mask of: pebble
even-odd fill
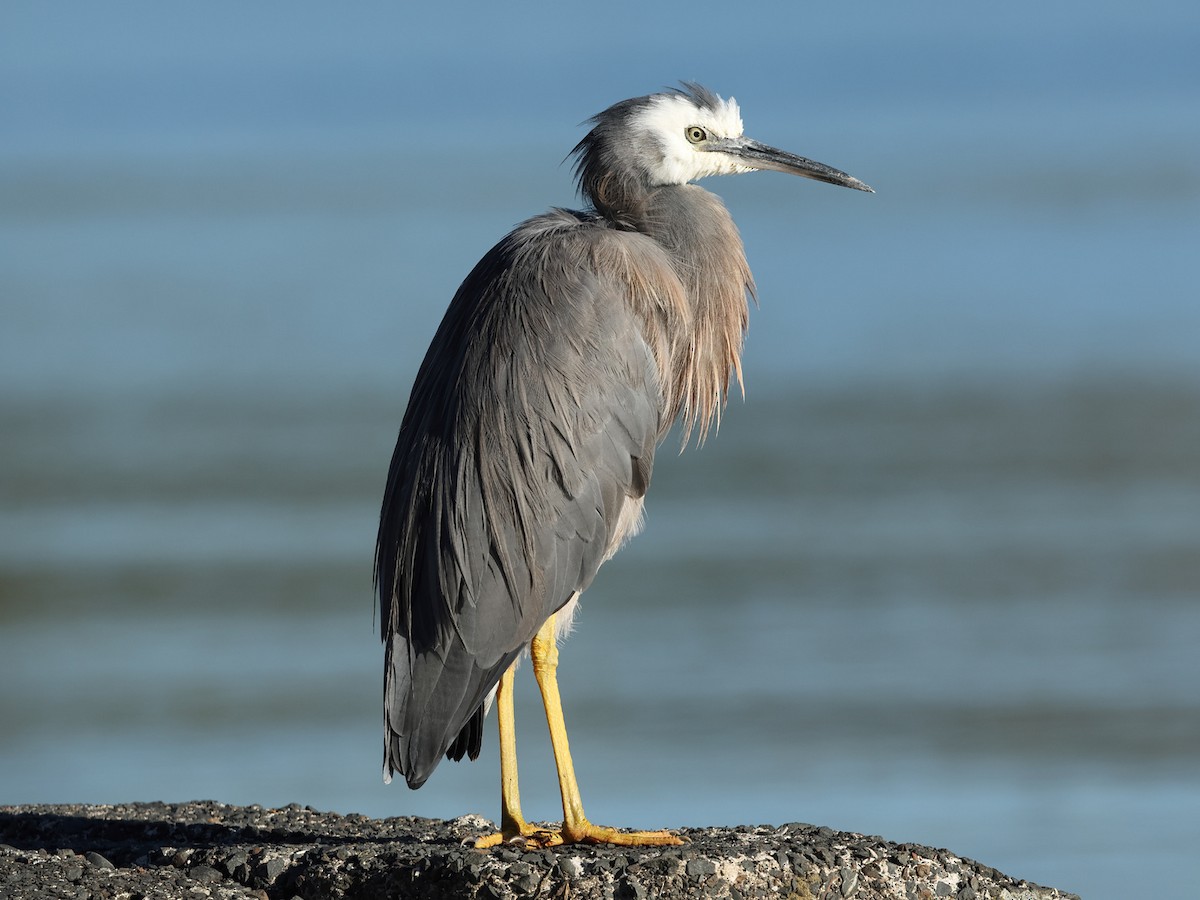
[[[261,868],[261,873],[268,883],[273,883],[288,867],[289,861],[279,855],[268,860]]]
[[[540,878],[531,873],[517,878],[514,883],[519,895],[531,895],[537,888],[540,882]]]
[[[644,900],[647,896],[647,891],[644,885],[638,880],[627,876],[621,881],[619,890],[616,896],[625,900]]]
[[[248,864],[248,853],[244,851],[237,851],[224,858],[220,865],[229,876],[235,877],[235,872],[240,868]]]
[[[216,869],[208,865],[200,864],[188,870],[188,874],[191,879],[201,884],[206,884],[215,883],[223,880],[224,875]]]
[[[558,866],[563,875],[570,879],[577,879],[582,875],[583,869],[581,860],[577,857],[562,857],[558,859]]]
[[[699,878],[716,873],[716,865],[712,860],[703,858],[692,858],[686,864],[686,873],[689,878]]]
[[[843,898],[849,898],[854,892],[857,887],[858,881],[858,871],[843,867],[840,871],[841,882],[840,893]]]

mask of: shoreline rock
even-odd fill
[[[321,812],[295,805],[277,809],[206,802],[0,806],[0,896],[20,900],[45,897],[216,900],[290,900],[294,898],[476,898],[498,900],[521,897],[623,900],[696,897],[726,898],[783,897],[792,900],[1068,900],[1076,895],[1022,881],[944,850],[797,823],[779,826],[679,829],[688,844],[667,848],[573,846],[534,851],[513,845],[482,852],[473,847],[473,839],[495,826],[476,815],[447,821],[409,817],[381,819]]]

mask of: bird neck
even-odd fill
[[[700,442],[719,421],[733,376],[742,385],[740,356],[748,320],[747,292],[753,296],[754,286],[739,233],[724,205],[717,196],[697,186],[688,184],[656,186],[643,195],[637,209],[626,209],[624,219],[628,226],[652,238],[665,250],[684,289],[688,307],[688,322],[673,344],[670,372],[673,380],[671,418],[683,419],[685,444],[695,428]]]

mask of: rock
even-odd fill
[[[570,856],[564,856],[558,860],[558,867],[565,878],[570,879],[577,879],[583,874],[583,866],[581,861],[578,857]]]
[[[714,874],[717,870],[716,864],[713,860],[708,858],[699,857],[688,860],[686,864],[685,870],[688,877],[697,879],[709,875]]]
[[[199,884],[212,884],[222,881],[222,874],[216,869],[207,865],[197,865],[188,870],[188,874],[191,880]]]
[[[92,865],[102,869],[114,869],[115,867],[112,862],[102,855],[94,851],[89,851],[84,854],[86,860]]]
[[[152,896],[166,900],[205,897],[227,900],[311,898],[496,898],[644,898],[797,896],[905,900],[910,897],[1006,897],[1015,900],[1065,900],[1073,895],[1021,881],[946,851],[798,823],[776,827],[686,829],[679,832],[689,843],[671,848],[572,846],[541,850],[512,846],[481,853],[472,840],[496,826],[477,815],[446,821],[405,817],[378,820],[320,812],[293,804],[279,810],[198,802],[83,806],[0,806],[0,896],[7,898]]]

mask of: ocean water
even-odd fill
[[[746,389],[704,448],[660,450],[644,533],[606,566],[587,595],[559,671],[581,788],[593,821],[639,827],[803,821],[947,847],[1013,874],[1094,897],[1190,897],[1186,863],[1200,838],[1200,491],[1200,221],[1199,16],[1189,4],[1035,6],[943,11],[924,19],[883,4],[730,19],[713,3],[639,11],[617,3],[602,23],[567,8],[538,21],[483,6],[431,9],[210,6],[202,13],[141,4],[58,12],[18,2],[0,27],[0,669],[0,803],[205,799],[392,815],[499,814],[494,736],[477,764],[444,764],[420,792],[381,784],[380,654],[369,579],[375,520],[391,448],[416,366],[458,281],[492,242],[521,217],[573,200],[566,164],[584,117],[618,99],[688,77],[740,98],[748,134],[845,169],[878,189],[871,197],[768,173],[705,183],[725,198],[742,230],[760,289],[745,353]],[[540,820],[558,816],[552,761],[530,677],[519,679],[518,736],[526,813]]]

